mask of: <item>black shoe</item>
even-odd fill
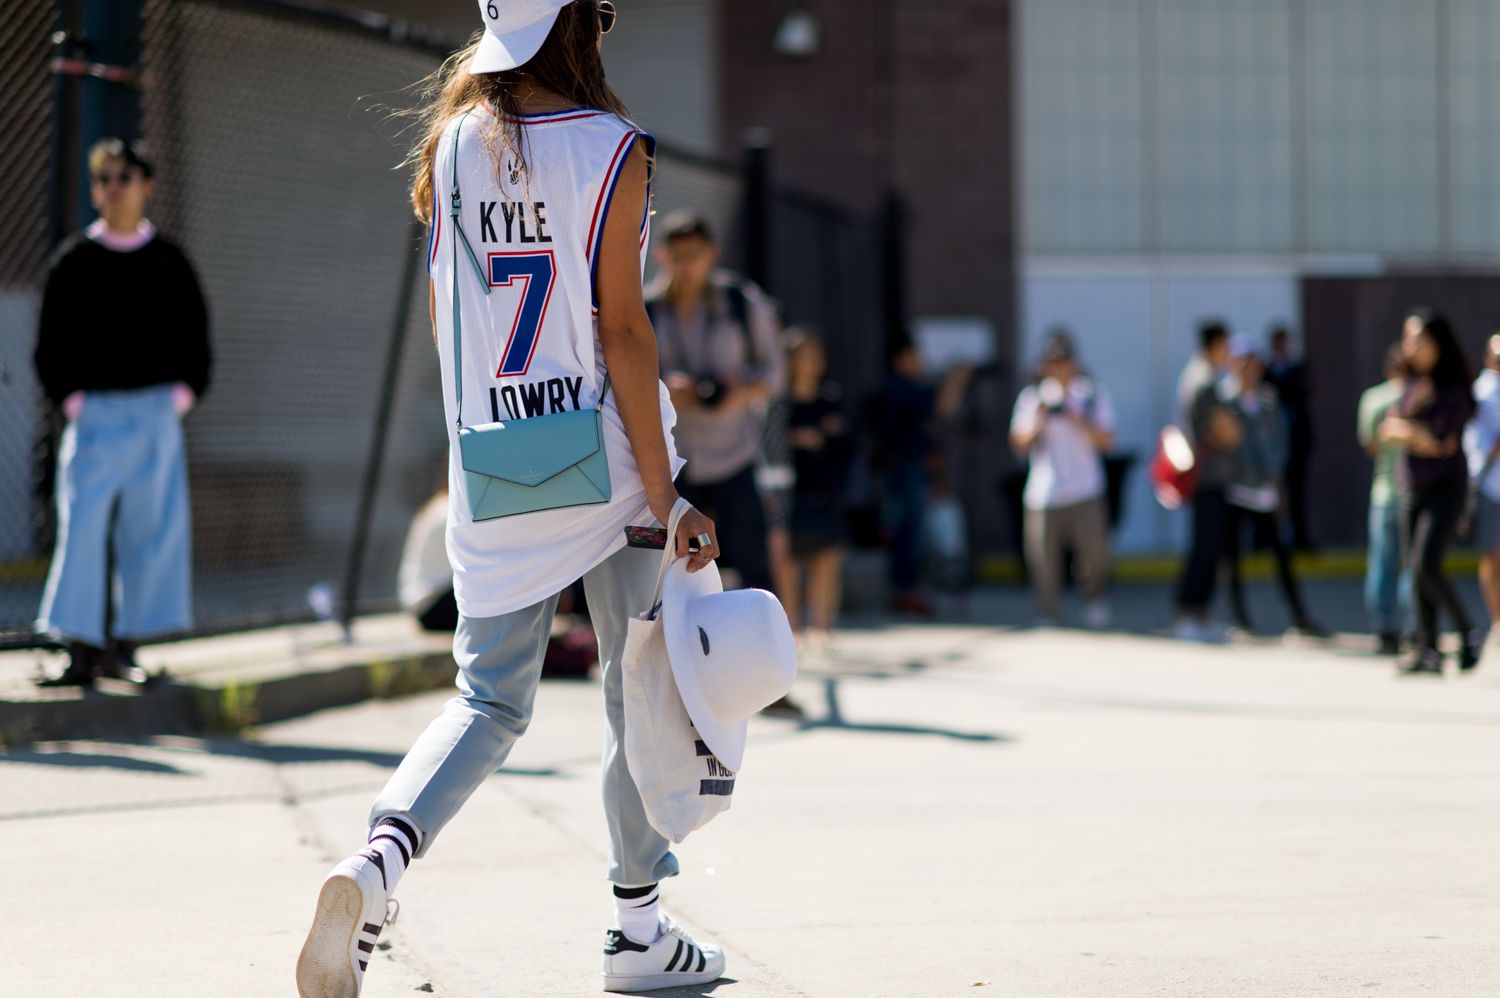
[[[146,686],[155,679],[135,660],[136,642],[121,640],[113,640],[108,650],[100,659],[97,673],[99,677],[122,681],[138,686]]]
[[[1478,665],[1483,654],[1488,635],[1485,631],[1473,630],[1464,636],[1460,650],[1459,661],[1459,667],[1461,671],[1470,671]]]
[[[1323,641],[1331,639],[1331,633],[1311,620],[1304,619],[1295,623],[1289,631],[1295,636],[1306,639]]]
[[[39,688],[91,688],[94,684],[102,649],[80,642],[68,642],[68,663],[61,671],[36,678],[33,683]]]
[[[1400,654],[1401,644],[1399,635],[1394,632],[1384,632],[1379,635],[1377,654],[1384,656],[1396,656]]]
[[[1398,667],[1398,672],[1405,675],[1432,674],[1441,676],[1443,671],[1442,657],[1436,649],[1429,648],[1420,650],[1412,655]]]

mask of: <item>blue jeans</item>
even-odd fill
[[[927,473],[920,460],[904,460],[887,469],[885,478],[887,507],[886,514],[891,534],[889,553],[889,573],[892,589],[897,594],[914,592],[921,581],[921,557],[922,527],[926,506],[928,483]]]
[[[1403,568],[1401,554],[1401,507],[1398,500],[1382,504],[1372,504],[1369,511],[1367,567],[1365,581],[1365,601],[1372,625],[1379,634],[1399,634],[1409,627],[1411,611],[1412,584],[1410,572]]]
[[[136,640],[191,627],[191,534],[183,436],[168,385],[131,390],[87,392],[77,419],[66,427],[61,442],[57,474],[58,534],[37,623],[38,629],[65,640],[75,640],[102,647],[110,635],[105,635],[106,599],[114,601],[113,637]],[[115,578],[106,578],[109,549],[114,548]]]

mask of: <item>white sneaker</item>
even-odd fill
[[[669,918],[661,916],[661,936],[649,946],[635,943],[617,929],[607,931],[603,967],[603,990],[607,992],[633,992],[668,987],[705,984],[724,976],[725,960],[722,950],[713,943],[697,944]]]
[[[387,899],[382,872],[366,854],[360,853],[346,859],[334,867],[325,880],[319,896],[314,920],[297,962],[296,979],[301,998],[358,998],[368,962],[374,951],[377,938],[385,925],[394,922],[399,909],[393,899]]]

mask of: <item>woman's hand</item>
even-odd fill
[[[685,556],[689,558],[687,569],[689,573],[699,571],[719,555],[715,523],[711,519],[695,508],[687,511],[680,519],[673,541],[676,553],[680,557]],[[698,546],[696,553],[690,550],[689,542],[701,538],[706,533],[710,542]]]
[[[694,573],[719,556],[716,528],[712,520],[695,508],[689,508],[680,520],[674,537],[670,539],[675,554],[680,557],[689,557],[688,571]],[[661,524],[669,524],[672,511],[679,497],[674,486],[649,492],[648,506],[653,515]],[[709,544],[700,546],[696,553],[690,552],[689,541],[696,541],[703,533],[709,536]]]
[[[1379,425],[1377,429],[1377,440],[1382,444],[1393,446],[1403,449],[1409,449],[1414,437],[1415,425],[1411,420],[1389,414]]]

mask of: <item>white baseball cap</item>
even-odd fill
[[[484,23],[484,35],[469,67],[469,73],[490,73],[513,69],[524,64],[534,56],[546,40],[561,8],[566,6],[573,0],[478,0],[478,7]]]
[[[670,667],[684,706],[700,738],[726,768],[737,771],[742,763],[749,717],[791,691],[797,669],[795,643],[785,610],[773,594],[756,588],[725,592],[716,566],[711,563],[695,573],[686,572],[686,559],[679,559],[668,570],[662,592],[661,618]]]

